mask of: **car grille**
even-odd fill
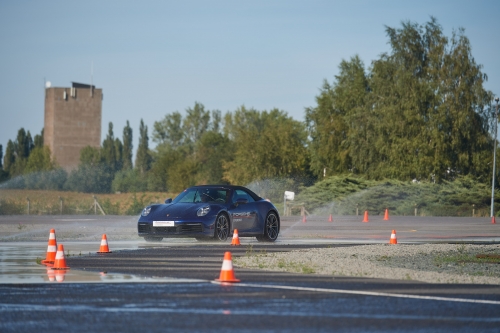
[[[150,228],[149,224],[148,224],[139,223],[138,226],[138,232],[141,233],[148,233],[150,232]]]
[[[170,233],[177,232],[177,227],[153,227],[154,232],[161,233]]]
[[[138,223],[138,233],[171,233],[194,232],[203,232],[203,227],[201,223],[191,224],[182,224],[175,227],[153,227],[149,224],[143,223]]]
[[[183,224],[178,227],[178,231],[181,232],[202,232],[203,230],[202,225],[200,224]]]

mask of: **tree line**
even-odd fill
[[[16,141],[9,141],[4,155],[0,144],[0,179],[10,186],[28,188],[52,188],[94,193],[154,191],[178,192],[191,185],[210,183],[245,184],[268,178],[313,180],[328,176],[346,174],[362,175],[369,179],[425,180],[439,182],[467,175],[484,182],[491,178],[493,138],[490,132],[496,118],[492,116],[492,93],[482,87],[487,78],[473,58],[470,42],[462,29],[455,31],[448,39],[435,18],[422,25],[405,21],[400,28],[385,27],[391,51],[381,55],[367,69],[358,55],[340,63],[339,72],[331,83],[325,80],[314,105],[305,109],[305,122],[295,120],[282,110],[261,111],[242,106],[234,111],[223,114],[217,110],[208,110],[199,102],[186,109],[184,115],[177,111],[154,123],[150,138],[157,146],[150,150],[148,128],[141,119],[139,131],[139,144],[133,164],[132,130],[127,120],[121,140],[114,136],[112,122],[100,148],[87,147],[82,150],[78,168],[68,174],[51,161],[49,149],[43,146],[43,131],[32,140],[29,131],[19,130]]]
[[[372,62],[369,71],[365,71],[363,63],[357,56],[341,62],[338,73],[332,85],[325,81],[320,93],[316,98],[317,106],[306,109],[306,121],[310,137],[311,168],[315,175],[320,175],[326,168],[331,173],[350,172],[377,179],[383,178],[429,180],[438,182],[444,179],[450,180],[462,175],[472,175],[485,180],[491,169],[493,141],[490,131],[493,120],[491,106],[493,94],[482,87],[487,77],[473,58],[470,43],[462,29],[454,31],[451,38],[445,37],[435,17],[424,25],[406,22],[398,29],[386,27],[391,52]]]

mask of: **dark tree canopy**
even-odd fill
[[[317,99],[317,106],[306,109],[306,117],[310,138],[311,168],[318,177],[326,168],[333,173],[351,172],[366,175],[373,178],[392,178],[404,180],[425,179],[436,181],[469,174],[479,177],[487,174],[491,167],[485,161],[491,160],[492,140],[489,131],[491,93],[482,88],[486,77],[472,56],[470,43],[462,29],[455,31],[450,39],[443,35],[442,29],[435,18],[424,25],[403,21],[401,28],[385,27],[392,51],[373,61],[369,72],[365,74],[364,66],[357,56],[340,64],[339,73],[332,85],[325,83]]]

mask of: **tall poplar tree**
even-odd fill
[[[122,160],[123,168],[124,170],[128,170],[132,169],[133,165],[132,166],[133,148],[133,132],[128,120],[127,119],[126,125],[123,130],[123,151]]]
[[[15,145],[12,140],[9,140],[7,144],[6,150],[4,158],[4,162],[3,167],[5,172],[6,171],[10,176],[11,170],[14,166],[15,160]]]
[[[6,171],[3,168],[3,147],[0,143],[0,182],[6,179],[8,175]]]
[[[139,138],[139,143],[136,157],[135,166],[141,174],[145,174],[151,167],[152,159],[149,149],[149,145],[148,128],[144,124],[143,120],[141,118],[139,133],[140,137]]]
[[[111,121],[108,126],[108,133],[105,139],[102,144],[102,159],[105,164],[113,171],[117,171],[117,158],[115,144],[115,140],[113,130],[113,125]]]
[[[42,129],[41,133],[39,135],[35,135],[34,140],[34,148],[40,147],[38,148],[40,148],[44,146],[44,129]]]

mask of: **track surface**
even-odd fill
[[[408,281],[305,275],[238,269],[235,273],[240,283],[230,285],[214,283],[220,272],[224,251],[232,251],[233,257],[245,255],[250,243],[253,251],[283,251],[321,246],[349,246],[353,243],[387,242],[386,231],[398,227],[398,240],[410,242],[426,241],[497,240],[499,228],[482,219],[419,219],[403,218],[384,221],[373,218],[369,223],[361,223],[354,219],[329,223],[318,217],[316,221],[311,218],[305,223],[295,220],[283,221],[281,242],[267,245],[244,239],[240,247],[208,243],[185,242],[181,244],[165,241],[156,245],[143,243],[138,250],[120,250],[109,254],[66,258],[72,271],[97,271],[103,274],[118,273],[163,278],[165,282],[135,283],[82,283],[8,284],[0,285],[0,332],[38,332],[64,329],[75,332],[106,331],[135,332],[139,331],[158,332],[250,332],[257,331],[282,332],[498,332],[500,325],[500,286],[473,285],[431,284]],[[110,240],[129,229],[128,224],[122,228],[115,227],[117,233],[108,235]],[[111,221],[98,220],[89,224],[100,225]]]

